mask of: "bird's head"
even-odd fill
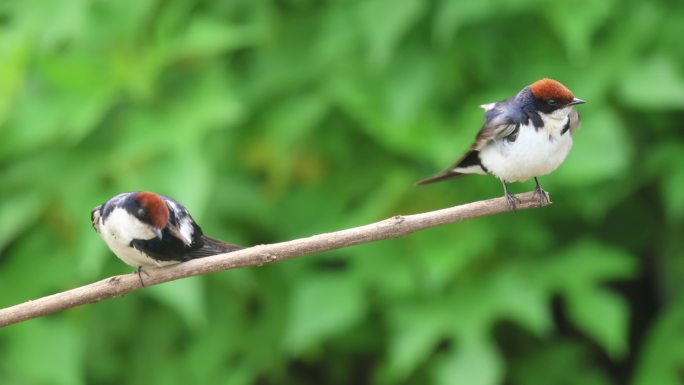
[[[585,103],[585,101],[575,97],[571,91],[561,83],[552,79],[544,78],[533,83],[530,87],[535,106],[540,111],[549,114],[555,112],[553,111],[561,110],[574,105]]]
[[[162,231],[166,226],[169,220],[169,210],[163,198],[157,194],[150,192],[140,192],[131,195],[125,205],[128,212],[143,223],[149,226],[158,238],[162,239]]]

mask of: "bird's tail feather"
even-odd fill
[[[422,185],[440,181],[447,179],[460,177],[461,176],[474,173],[481,174],[487,174],[487,169],[482,164],[480,159],[478,150],[471,149],[449,169],[429,178],[417,182],[417,185]]]
[[[233,244],[209,237],[205,235],[202,235],[201,238],[203,245],[200,249],[195,250],[190,253],[193,258],[199,258],[214,255],[227,253],[238,250],[243,249],[244,247]]]
[[[440,181],[447,179],[459,177],[465,175],[465,174],[459,172],[451,171],[453,170],[448,170],[431,177],[422,180],[416,183],[416,185],[423,185]]]

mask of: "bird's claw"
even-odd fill
[[[542,207],[550,203],[550,200],[547,192],[541,188],[542,187],[538,185],[535,189],[535,194],[538,198],[539,202],[539,207]]]
[[[140,273],[143,273],[148,276],[150,275],[146,272],[146,271],[142,269],[142,266],[138,266],[137,270],[136,268],[136,273],[137,273],[141,287],[145,287],[145,285],[142,278],[142,274]]]
[[[510,194],[506,191],[505,196],[510,207],[514,212],[517,208],[517,204],[521,204],[521,201],[518,197],[513,194]]]

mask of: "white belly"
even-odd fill
[[[520,127],[517,139],[513,143],[506,140],[498,140],[486,146],[480,150],[480,158],[483,165],[494,175],[506,182],[524,181],[534,177],[546,175],[553,171],[564,161],[572,146],[572,139],[569,131],[560,136],[560,129],[554,129],[562,127],[561,122],[545,122],[545,126],[537,131],[532,125]]]
[[[117,257],[127,264],[137,268],[141,266],[146,267],[158,267],[178,263],[175,261],[158,261],[151,258],[129,245],[133,239],[152,239],[156,235],[141,222],[133,218],[120,208],[115,208],[108,217],[106,224],[101,222],[99,228],[100,235]],[[143,238],[140,234],[144,234]]]

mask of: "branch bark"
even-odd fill
[[[285,259],[327,251],[385,239],[396,238],[421,230],[441,225],[494,214],[511,211],[505,198],[496,198],[429,212],[404,216],[398,215],[382,221],[362,226],[279,243],[255,246],[234,252],[197,259],[171,266],[152,270],[143,275],[145,286],[150,286],[187,277],[247,266],[259,266]],[[86,304],[124,295],[142,288],[136,273],[122,275],[118,275],[87,285],[9,307],[0,310],[0,328],[9,325]],[[531,192],[517,195],[521,201],[517,206],[518,210],[536,207],[540,207],[538,196]]]

